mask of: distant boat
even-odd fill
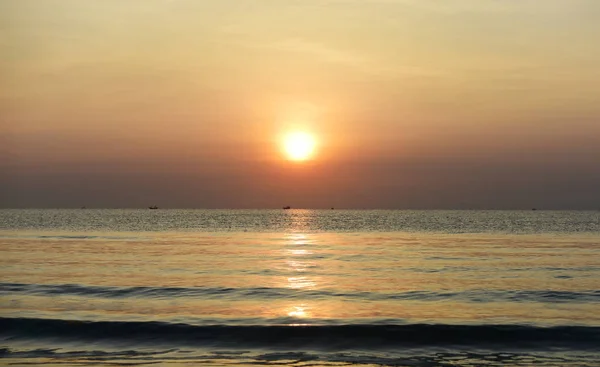
[[[282,208],[285,210],[291,209],[291,207],[290,206],[286,206]]]
[[[536,211],[537,209],[536,208],[532,208],[532,211]]]
[[[153,210],[158,209],[158,206],[152,206],[148,207],[149,209]]]

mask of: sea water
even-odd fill
[[[328,210],[85,210],[0,210],[0,356],[10,365],[90,365],[323,366],[600,366],[600,211],[356,211]]]

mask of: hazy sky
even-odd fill
[[[155,204],[162,207],[249,208],[292,207],[405,208],[600,208],[600,0],[90,0],[0,0],[0,207],[144,207]],[[306,131],[317,139],[316,155],[308,162],[291,162],[281,153],[281,136],[292,131]]]

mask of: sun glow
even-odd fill
[[[314,138],[310,135],[306,133],[299,132],[295,132],[287,135],[283,143],[284,150],[287,155],[289,159],[296,161],[303,161],[309,159],[313,154],[315,147],[316,143]]]

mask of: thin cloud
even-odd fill
[[[386,78],[415,77],[435,77],[444,76],[442,72],[409,65],[396,65],[393,67],[384,61],[368,58],[356,51],[337,48],[318,42],[316,42],[302,38],[289,38],[270,42],[235,42],[247,47],[260,48],[264,48],[286,52],[291,52],[309,55],[322,62],[350,68],[362,73],[374,76],[385,76]]]
[[[332,2],[342,3],[363,4],[386,4],[407,6],[428,11],[444,13],[505,12],[506,13],[519,12],[539,14],[540,13],[561,13],[567,11],[598,11],[600,8],[598,0],[546,0],[542,1],[538,0],[455,0],[451,1],[441,0],[333,0]]]

